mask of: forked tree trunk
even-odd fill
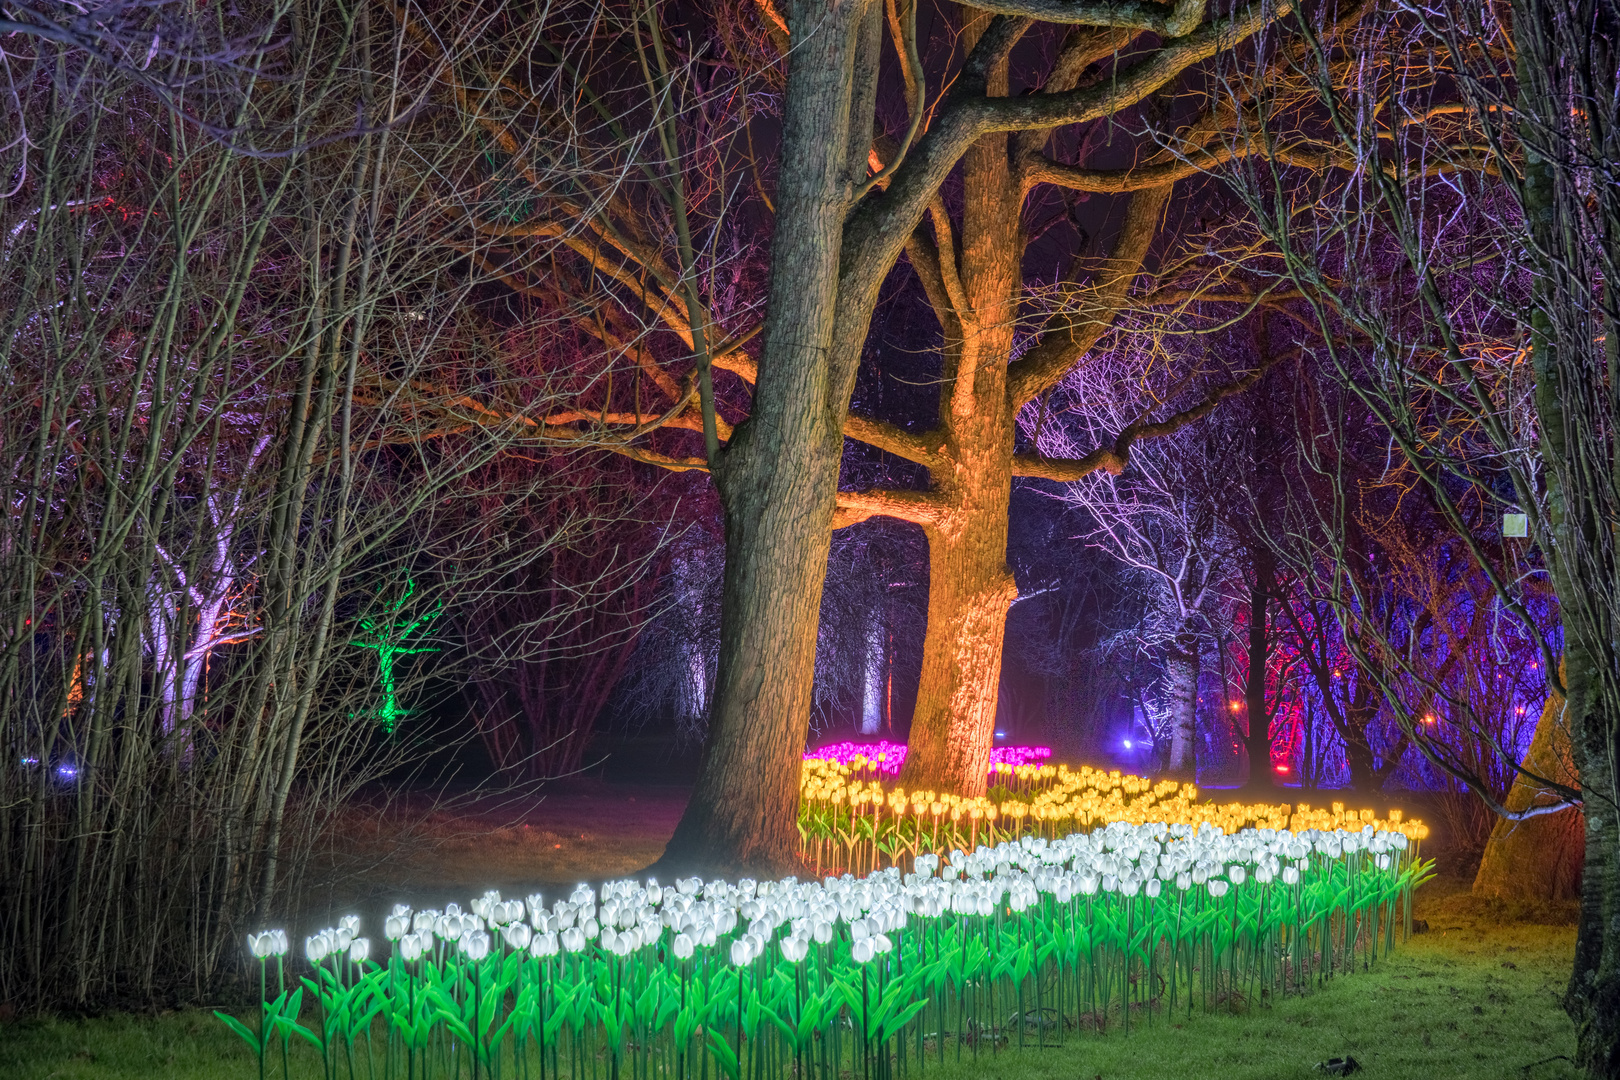
[[[947,327],[940,417],[949,465],[932,471],[933,493],[945,508],[924,525],[930,548],[929,606],[919,690],[901,782],[904,787],[975,795],[984,793],[993,741],[1007,613],[1018,591],[1006,561],[1016,406],[1008,398],[1007,365],[1013,345],[1022,240],[1019,213],[1023,191],[1008,167],[1008,135],[998,133],[978,139],[963,157],[966,186],[963,211],[961,285],[971,308]],[[964,27],[966,40],[975,41],[986,23],[981,15]],[[991,93],[1006,93],[1005,65],[990,80]]]
[[[1580,811],[1573,809],[1516,822],[1499,818],[1488,841],[1472,889],[1476,895],[1519,900],[1565,900],[1578,896],[1581,873],[1584,823]],[[1572,786],[1577,782],[1562,696],[1553,691],[1548,697],[1523,766],[1533,774]],[[1520,774],[1503,803],[1508,811],[1521,812],[1546,799],[1541,785]]]
[[[1184,635],[1178,638],[1166,657],[1165,690],[1170,723],[1170,747],[1165,772],[1171,779],[1196,782],[1196,721],[1200,667],[1200,657],[1197,638]]]
[[[715,463],[715,479],[725,513],[726,552],[717,676],[704,755],[691,799],[658,867],[663,873],[685,869],[786,873],[797,867],[799,777],[810,712],[816,636],[843,445],[843,423],[866,324],[838,328],[841,234],[854,185],[864,173],[871,128],[870,93],[853,93],[856,82],[870,81],[854,62],[859,29],[875,0],[838,5],[796,0],[787,13],[792,38],[782,138],[782,161],[764,337],[752,410]],[[859,165],[852,169],[853,156],[827,152],[860,131]],[[859,96],[865,113],[851,123],[852,102]]]

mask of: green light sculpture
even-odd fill
[[[410,647],[409,640],[442,613],[442,603],[436,605],[433,610],[401,626],[401,614],[414,592],[414,580],[407,578],[404,592],[396,601],[385,605],[381,618],[366,617],[359,620],[359,627],[369,638],[349,642],[351,646],[374,650],[377,654],[384,700],[377,713],[378,722],[386,733],[393,734],[399,722],[409,714],[399,706],[394,676],[394,664],[400,656],[439,651],[431,647]]]

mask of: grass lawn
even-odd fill
[[[1514,911],[1470,898],[1456,881],[1431,882],[1420,894],[1417,915],[1429,922],[1429,932],[1414,936],[1371,970],[1336,979],[1317,992],[1234,1015],[1198,1015],[1133,1023],[1132,1034],[1070,1035],[1062,1048],[1002,1052],[954,1062],[954,1047],[948,1047],[946,1068],[929,1067],[927,1075],[946,1080],[984,1077],[993,1080],[1161,1080],[1282,1080],[1322,1076],[1315,1063],[1349,1054],[1357,1059],[1367,1080],[1438,1080],[1449,1077],[1566,1080],[1579,1075],[1564,1061],[1550,1061],[1523,1072],[1532,1063],[1573,1052],[1573,1029],[1558,1004],[1571,964],[1574,932],[1565,912]],[[207,1078],[258,1077],[248,1050],[207,1012],[198,1010],[152,1016],[124,1014],[88,1020],[26,1020],[0,1026],[0,1080],[109,1080],[126,1077]],[[318,1058],[295,1046],[289,1072],[292,1077],[319,1077]],[[278,1054],[269,1075],[282,1075]]]

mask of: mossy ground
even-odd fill
[[[1243,1011],[1133,1021],[1132,1033],[1070,1035],[1061,1048],[1013,1050],[956,1059],[955,1048],[948,1043],[944,1068],[930,1065],[925,1075],[943,1080],[1093,1080],[1280,1080],[1323,1077],[1316,1063],[1348,1055],[1357,1059],[1367,1080],[1440,1080],[1447,1077],[1565,1080],[1578,1076],[1565,1060],[1544,1060],[1573,1053],[1573,1031],[1559,1004],[1571,961],[1574,934],[1568,910],[1513,909],[1472,899],[1456,880],[1439,880],[1421,890],[1417,912],[1430,929],[1397,946],[1394,956],[1309,993]],[[152,1015],[123,1014],[86,1020],[32,1019],[0,1025],[0,1080],[104,1080],[157,1077],[185,1080],[256,1079],[259,1070],[245,1047],[205,1010]],[[321,1075],[316,1055],[295,1046],[287,1075],[299,1079]],[[267,1075],[283,1075],[277,1051]]]

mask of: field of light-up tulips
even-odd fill
[[[353,918],[310,936],[289,960],[287,935],[278,929],[249,937],[265,991],[257,1020],[224,1019],[258,1053],[261,1074],[284,1068],[290,1043],[308,1041],[333,1077],[644,1078],[877,1080],[924,1071],[933,1063],[1058,1042],[1080,1031],[1129,1027],[1304,989],[1334,973],[1373,962],[1409,929],[1411,892],[1428,871],[1416,852],[1421,823],[1347,821],[1342,812],[1298,812],[1286,827],[1245,827],[1229,832],[1213,822],[1101,821],[1105,797],[1086,830],[906,856],[909,865],[814,881],[619,881],[558,896],[507,900],[491,892],[462,910],[393,910],[374,945]]]
[[[804,862],[819,876],[826,872],[869,872],[884,866],[903,865],[923,852],[975,847],[1031,836],[1053,839],[1111,822],[1213,825],[1230,834],[1247,827],[1300,830],[1308,828],[1397,831],[1416,841],[1428,834],[1420,822],[1404,822],[1398,809],[1382,820],[1367,811],[1346,813],[1341,803],[1326,811],[1312,811],[1307,805],[1199,802],[1197,788],[1170,780],[1156,782],[1111,771],[1037,764],[1051,753],[1044,747],[1004,747],[993,751],[986,795],[973,797],[905,789],[885,781],[899,772],[906,748],[887,743],[865,744],[844,743],[805,755],[801,777],[799,828]]]

